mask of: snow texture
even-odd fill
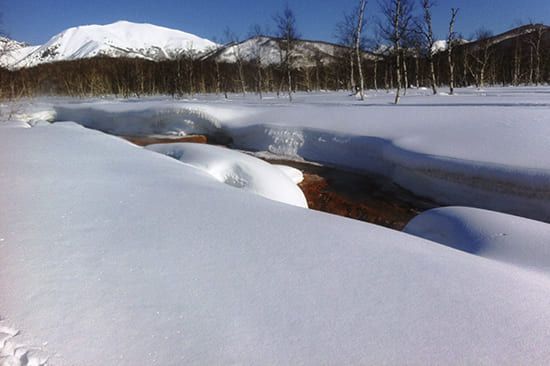
[[[412,220],[406,227],[404,231],[466,252],[546,273],[550,273],[550,225],[544,223],[515,216],[479,209],[463,207],[446,207],[431,210],[423,213]]]
[[[470,254],[400,232],[271,201],[218,183],[197,169],[113,137],[66,122],[27,128],[0,128],[0,298],[2,354],[12,353],[12,339],[26,349],[38,344],[51,365],[110,365],[301,364],[549,364],[550,279],[524,268]]]
[[[292,168],[279,168],[254,157],[222,147],[201,144],[185,143],[174,143],[170,144],[158,144],[146,146],[149,150],[164,154],[201,170],[220,182],[264,197],[273,200],[297,206],[307,208],[307,201],[303,193],[293,180],[297,180],[297,175]]]

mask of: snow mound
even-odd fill
[[[89,25],[70,28],[56,35],[43,45],[32,48],[19,49],[4,60],[13,68],[31,67],[43,63],[81,59],[99,56],[144,58],[151,60],[157,60],[172,59],[181,53],[189,51],[200,53],[217,46],[215,43],[189,33],[150,24],[142,24],[125,21],[120,21],[107,25]]]
[[[206,172],[217,180],[231,186],[251,192],[272,200],[307,208],[307,201],[303,193],[283,170],[252,156],[225,148],[203,144],[185,143],[175,143],[171,144],[162,144],[148,145],[147,149],[167,155]]]
[[[274,164],[274,166],[281,170],[284,174],[288,176],[295,184],[299,184],[300,183],[304,180],[304,176],[303,174],[300,170],[286,165]]]
[[[479,209],[463,207],[448,207],[430,210],[421,214],[415,218],[405,227],[404,231],[411,234],[446,245],[459,250],[526,268],[534,269],[550,273],[550,225],[545,223],[506,214]]]

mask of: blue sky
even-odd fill
[[[251,25],[255,23],[273,28],[272,16],[284,6],[287,0],[109,0],[0,0],[0,4],[3,15],[2,29],[12,38],[34,44],[44,43],[52,36],[69,27],[87,24],[105,24],[118,20],[126,20],[138,22],[146,22],[178,29],[207,38],[221,40],[224,30],[228,27],[241,37],[245,37]],[[438,5],[435,9],[434,18],[438,38],[443,38],[447,24],[449,9],[458,6],[461,10],[457,23],[457,30],[467,36],[482,26],[496,33],[506,30],[522,21],[525,22],[531,20],[550,24],[550,0],[438,0]],[[304,38],[330,41],[334,41],[334,28],[344,12],[354,7],[358,0],[288,0],[289,6],[295,10],[300,32]],[[370,0],[367,9],[371,28],[378,15],[378,0]]]

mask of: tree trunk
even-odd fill
[[[432,56],[429,58],[430,76],[430,81],[433,95],[437,95],[436,81],[435,64]]]
[[[362,62],[361,47],[361,43],[363,28],[364,13],[367,1],[365,0],[360,0],[358,19],[358,25],[356,33],[356,43],[355,48],[357,60],[357,65],[359,73],[359,87],[360,99],[364,101],[364,82]]]
[[[377,81],[378,73],[378,61],[379,60],[375,59],[374,64],[374,75],[373,79],[374,83],[374,88],[377,92],[378,90],[378,85]]]
[[[403,64],[403,71],[404,89],[404,95],[406,95],[409,85],[408,76],[407,59],[405,53],[403,56],[402,66]]]
[[[350,52],[349,56],[350,66],[350,89],[353,94],[354,94],[357,92],[355,80],[354,71],[354,56],[353,52]]]
[[[288,66],[287,68],[287,72],[288,86],[288,91],[289,101],[292,102],[292,79],[291,70]]]
[[[420,88],[420,67],[419,58],[417,54],[415,57],[415,84],[417,89]]]
[[[395,67],[396,75],[397,86],[396,89],[396,93],[395,97],[394,104],[398,104],[400,100],[401,82],[401,77],[400,56],[400,50],[398,46],[396,54],[396,69]]]
[[[454,93],[454,64],[452,58],[452,47],[449,47],[448,54],[449,74],[449,81],[450,95],[453,95]]]

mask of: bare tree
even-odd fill
[[[251,42],[251,54],[252,60],[256,68],[256,81],[258,94],[260,99],[264,98],[262,94],[263,82],[262,67],[263,63],[262,56],[262,43],[265,41],[261,38],[263,37],[263,33],[262,29],[260,25],[256,24],[251,27],[249,34]]]
[[[535,82],[535,85],[539,85],[541,81],[541,73],[542,53],[542,49],[541,45],[544,34],[547,29],[543,24],[535,24],[531,23],[532,29],[527,39],[527,42],[530,48],[531,59],[530,66],[530,82]],[[533,73],[534,75],[534,80],[533,79]]]
[[[423,21],[416,23],[415,29],[422,37],[425,56],[429,64],[430,76],[430,82],[433,94],[437,94],[435,69],[434,58],[434,49],[433,49],[435,41],[433,32],[432,19],[432,8],[435,4],[435,0],[420,0],[423,11]]]
[[[454,27],[459,9],[457,8],[451,8],[451,18],[449,24],[447,40],[447,52],[449,71],[449,83],[450,95],[454,95],[454,64],[452,56],[453,48],[456,41],[456,34],[454,30]]]
[[[292,102],[292,70],[293,66],[294,50],[297,40],[299,37],[296,24],[296,19],[294,13],[287,3],[282,13],[283,14],[277,14],[274,18],[277,29],[277,34],[280,39],[281,45],[281,49],[283,50],[282,65],[287,77],[289,102]]]
[[[356,24],[354,16],[355,12],[351,14],[344,14],[344,19],[337,24],[335,34],[338,41],[341,44],[348,50],[347,55],[349,62],[349,67],[350,75],[349,73],[350,88],[353,94],[356,92],[355,74],[355,70],[354,50],[356,42]]]
[[[397,85],[396,93],[394,103],[398,104],[400,100],[400,96],[402,83],[402,75],[401,71],[403,66],[401,61],[402,53],[402,43],[405,35],[411,28],[413,3],[409,0],[382,0],[380,3],[381,13],[384,19],[383,21],[379,22],[380,33],[386,40],[391,42],[396,58],[395,68]]]
[[[365,9],[367,4],[367,0],[359,0],[359,4],[357,12],[357,24],[355,42],[355,51],[357,59],[357,63],[359,74],[359,89],[360,99],[364,101],[364,81],[362,63],[362,51],[361,44],[364,25]]]
[[[242,94],[246,96],[246,84],[244,74],[244,56],[241,49],[241,42],[238,36],[232,31],[227,27],[224,32],[224,36],[228,45],[228,48],[232,51],[237,67],[239,82]]]
[[[476,44],[474,49],[469,54],[474,63],[473,65],[468,62],[466,66],[469,68],[470,72],[475,78],[476,87],[482,87],[485,85],[486,73],[492,53],[492,44],[491,40],[492,36],[492,32],[483,28],[479,28],[475,34]]]

